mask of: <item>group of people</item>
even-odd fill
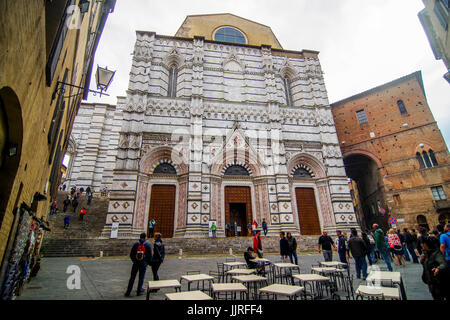
[[[88,186],[85,191],[82,187],[78,189],[76,187],[72,187],[70,193],[63,202],[63,212],[66,213],[67,209],[71,205],[73,209],[73,213],[75,214],[79,205],[79,200],[82,194],[85,192],[87,197],[87,204],[90,205],[93,197],[93,192],[90,186]],[[87,214],[87,210],[84,206],[80,208],[79,216],[79,220],[83,220],[85,215]],[[64,227],[66,230],[69,226],[71,217],[68,213],[64,219]],[[56,201],[54,201],[54,202],[56,206]]]
[[[337,251],[341,262],[348,264],[350,260],[350,253],[354,260],[357,278],[366,280],[368,270],[367,261],[371,265],[383,258],[389,271],[393,271],[392,262],[395,261],[397,266],[405,267],[407,260],[414,264],[422,263],[423,267],[422,281],[429,286],[429,290],[435,300],[449,299],[450,279],[450,224],[439,227],[429,234],[426,228],[420,228],[418,235],[414,229],[403,228],[403,232],[391,229],[385,234],[378,224],[373,224],[373,230],[364,232],[359,235],[356,229],[352,228],[349,240],[341,231],[337,231],[337,237],[336,242],[324,231],[318,242],[318,251],[323,253],[325,261],[332,261],[333,248]]]
[[[240,236],[241,231],[240,226],[237,221],[233,221],[235,222],[227,222],[225,225],[225,233],[226,237],[227,237],[231,236],[231,232],[234,231],[234,236]],[[254,236],[256,235],[259,225],[255,219],[252,224],[248,223],[247,226],[248,233]],[[264,236],[267,236],[268,228],[267,222],[266,221],[264,217],[261,223],[261,227],[264,233]],[[216,225],[214,223],[214,230],[211,231],[213,231],[217,229]],[[213,232],[213,237],[215,237],[215,232]]]
[[[151,244],[146,241],[146,233],[141,233],[139,241],[134,244],[130,252],[130,258],[133,263],[130,277],[127,289],[125,293],[125,297],[129,297],[133,288],[136,276],[139,272],[137,292],[137,296],[144,294],[143,285],[147,266],[150,265],[153,273],[153,278],[155,281],[159,280],[158,272],[160,265],[164,262],[165,254],[165,248],[161,238],[161,233],[154,233],[154,238],[153,251]]]

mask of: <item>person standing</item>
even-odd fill
[[[287,239],[289,246],[289,258],[291,263],[294,263],[294,261],[297,266],[298,264],[298,258],[296,250],[297,248],[297,242],[295,238],[295,237],[292,236],[291,232],[288,232],[287,235]]]
[[[217,227],[214,221],[211,226],[212,236],[214,238],[216,238],[216,233]]]
[[[86,210],[83,206],[80,211],[80,220],[84,220],[83,219],[86,214]]]
[[[54,200],[51,205],[50,211],[50,215],[52,215],[56,214],[57,210],[57,205],[56,200]]]
[[[155,221],[153,218],[149,223],[149,234],[150,238],[153,238],[154,235]]]
[[[390,260],[389,255],[388,257],[387,246],[384,237],[384,233],[378,224],[373,224],[374,233],[375,245],[380,254],[380,255],[384,260],[385,261],[389,271],[393,271]]]
[[[77,209],[79,203],[78,202],[77,198],[75,196],[74,199],[72,201],[73,213],[76,213],[76,209]]]
[[[266,223],[265,218],[263,218],[262,225],[263,230],[264,234],[265,237],[267,234],[268,229],[267,222]]]
[[[430,236],[426,236],[422,241],[422,247],[423,253],[420,258],[421,263],[423,266],[422,281],[428,285],[431,294],[434,300],[444,300],[445,296],[449,300],[448,289],[448,281],[445,280],[446,262],[444,256],[436,245],[436,241]]]
[[[364,242],[365,242],[367,249],[366,253],[368,262],[371,267],[373,262],[372,259],[373,245],[372,245],[368,236],[366,232],[362,232],[364,233],[361,233],[361,237]]]
[[[126,297],[130,296],[134,283],[137,274],[139,271],[139,277],[137,291],[137,296],[143,295],[144,291],[142,288],[144,281],[147,265],[151,264],[152,254],[152,249],[150,244],[146,240],[146,234],[141,232],[139,241],[134,244],[130,252],[130,258],[133,263],[130,277],[127,289],[125,293]]]
[[[413,244],[416,255],[417,255],[418,251],[417,248],[418,250],[418,237],[415,229],[411,229],[410,233],[413,241]],[[419,255],[420,257],[420,252]]]
[[[67,215],[64,219],[64,229],[68,229],[70,220],[71,219],[70,215]]]
[[[400,239],[403,253],[403,255],[406,261],[410,262],[411,260],[408,252],[406,248],[406,240],[403,234],[400,230],[397,230],[397,235],[399,238]]]
[[[388,242],[389,246],[394,254],[394,256],[398,266],[403,265],[401,266],[406,266],[406,261],[403,252],[402,244],[400,238],[393,228],[388,231]]]
[[[280,232],[280,242],[279,240],[280,248],[280,252],[281,260],[284,262],[286,262],[289,255],[289,245],[288,241],[285,237],[285,232]]]
[[[353,257],[355,262],[356,278],[360,280],[362,271],[362,275],[364,281],[367,277],[367,265],[365,257],[367,253],[368,248],[366,244],[362,238],[358,237],[357,230],[352,228],[351,233],[351,237],[348,242],[349,251]],[[348,257],[348,252],[347,255]]]
[[[447,273],[450,273],[450,222],[445,225],[444,233],[440,236],[440,250],[446,259],[447,267]]]
[[[225,226],[226,237],[229,237],[230,235],[230,229],[231,227],[229,222],[227,222]]]
[[[258,226],[258,222],[257,224],[256,220],[254,220],[252,226],[253,237],[256,233],[257,228]]]
[[[257,252],[257,254],[259,258],[263,258],[263,252],[261,239],[260,234],[261,234],[260,230],[256,230],[256,234],[253,238],[253,249],[256,254]]]
[[[414,241],[414,239],[411,234],[406,227],[403,230],[403,236],[405,240],[405,246],[411,257],[413,261],[413,263],[419,263],[418,257],[417,256],[415,252]]]
[[[332,261],[332,245],[335,250],[337,248],[336,247],[331,237],[328,236],[326,231],[323,231],[323,234],[319,237],[318,244],[318,251],[320,254],[322,250],[325,261]]]
[[[340,260],[340,262],[345,263],[347,264],[348,262],[346,256],[347,258],[347,250],[346,239],[345,237],[339,229],[337,232],[338,239],[337,237],[337,249]]]
[[[154,240],[154,245],[151,266],[153,274],[153,278],[155,281],[159,280],[158,271],[158,270],[160,266],[163,262],[165,257],[165,248],[161,238],[161,234],[159,233],[155,233]]]
[[[63,202],[63,212],[65,213],[67,209],[71,202],[68,195],[67,195],[66,199]]]

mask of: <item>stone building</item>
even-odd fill
[[[433,229],[438,223],[443,224],[449,221],[450,203],[447,197],[450,193],[450,158],[446,144],[428,105],[424,89],[421,72],[416,72],[332,104],[332,110],[347,173],[356,186],[352,191],[358,201],[358,215],[361,219],[362,228],[370,227],[374,221],[385,227],[389,227],[388,219],[391,215],[399,221],[397,227],[417,228],[423,226]]]
[[[1,296],[6,299],[14,295],[18,289],[17,284],[30,274],[23,274],[18,261],[28,260],[32,269],[35,254],[39,252],[39,243],[42,239],[42,228],[48,213],[51,199],[58,186],[61,161],[68,143],[71,127],[81,100],[87,96],[95,51],[107,18],[115,5],[115,0],[97,1],[74,0],[60,1],[44,1],[6,0],[0,2],[0,51],[2,55],[0,62],[0,259],[1,263],[0,274]],[[28,252],[24,250],[28,240],[30,244]]]
[[[118,238],[131,238],[146,230],[150,219],[156,219],[156,229],[166,237],[208,237],[209,221],[216,221],[219,237],[225,236],[225,225],[230,224],[230,234],[247,235],[247,225],[256,220],[259,225],[266,219],[271,234],[275,235],[281,230],[303,235],[319,235],[323,229],[333,233],[337,230],[358,227],[317,52],[309,50],[295,51],[283,49],[269,27],[229,14],[188,16],[175,36],[165,36],[145,31],[137,31],[129,83],[126,97],[119,97],[116,110],[122,117],[111,187],[108,213],[103,235],[109,238],[112,222],[120,222]],[[84,188],[88,182],[97,186],[111,183],[109,173],[97,185],[95,180],[101,176],[94,173],[94,180],[72,179],[71,183]],[[90,162],[94,166],[94,155],[91,150]],[[98,106],[85,106],[87,110]],[[97,136],[97,141],[107,141]]]
[[[425,7],[418,15],[430,43],[433,52],[437,60],[442,60],[448,72],[443,77],[450,83],[450,35],[449,31],[450,17],[450,0],[423,0]]]

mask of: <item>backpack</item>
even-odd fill
[[[145,249],[145,248],[144,244],[139,244],[137,250],[136,256],[136,260],[141,261],[144,259]]]

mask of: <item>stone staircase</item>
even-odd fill
[[[91,205],[87,205],[87,198],[84,194],[80,197],[77,212],[73,214],[73,209],[70,204],[65,215],[62,211],[64,200],[68,193],[60,192],[57,197],[58,213],[48,218],[52,232],[46,232],[41,252],[44,257],[98,257],[102,251],[103,256],[127,256],[137,239],[110,239],[100,238],[105,223],[108,206],[108,198],[94,196]],[[178,254],[181,248],[185,254],[228,254],[231,247],[234,254],[239,255],[243,253],[248,246],[252,246],[252,237],[230,237],[228,238],[179,238],[163,239],[168,254]],[[298,251],[317,251],[317,242],[318,236],[297,236]],[[274,253],[279,252],[279,237],[275,236],[268,237],[262,236],[263,249],[265,253]],[[71,214],[70,226],[65,230],[63,221],[66,214]],[[82,221],[79,220],[79,211],[83,205],[88,212]]]

